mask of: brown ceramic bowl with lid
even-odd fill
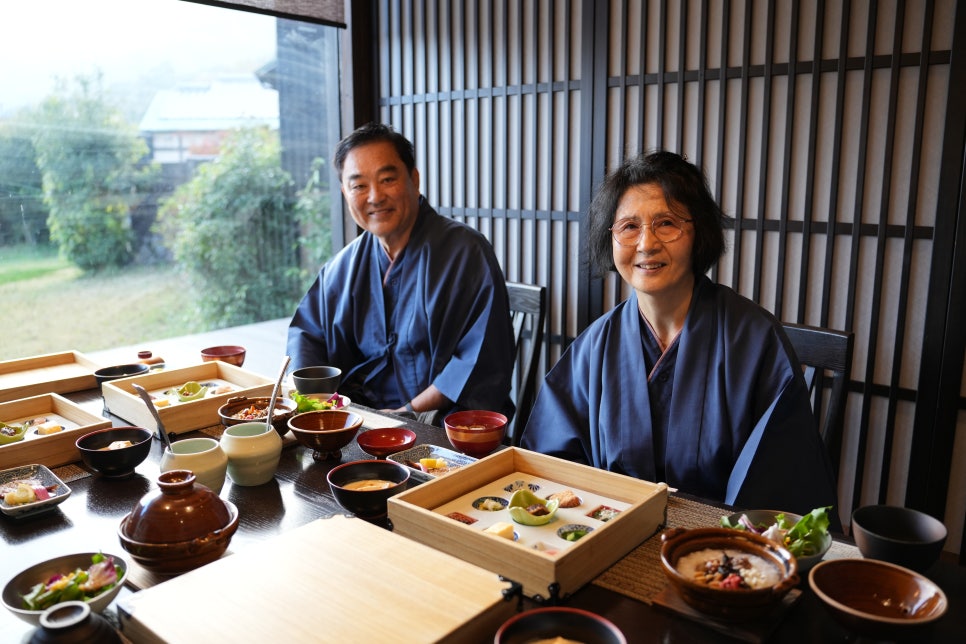
[[[224,553],[238,525],[239,515],[236,505],[223,499],[207,487],[195,484],[195,475],[188,470],[171,470],[158,476],[158,490],[147,493],[121,521],[118,532],[122,547],[141,565],[151,571],[164,574],[175,574],[188,571],[217,559]]]
[[[685,602],[697,610],[717,618],[737,621],[762,617],[774,610],[784,597],[799,581],[796,559],[784,547],[760,535],[724,528],[705,528],[689,529],[675,528],[662,533],[661,561],[665,574],[674,589]],[[725,561],[728,569],[742,569],[739,576],[752,583],[738,587],[714,584],[698,578],[698,566],[713,559],[722,560],[722,553],[728,553],[731,562]]]

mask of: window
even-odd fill
[[[48,0],[38,3],[24,1],[0,4],[0,24],[17,25],[0,39],[0,237],[0,293],[6,309],[28,312],[0,322],[0,360],[71,349],[90,351],[290,315],[307,283],[330,252],[331,204],[340,204],[327,164],[339,134],[339,28],[178,0]],[[77,323],[65,324],[57,311],[72,310]]]

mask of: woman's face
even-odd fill
[[[636,290],[638,294],[671,298],[678,296],[689,298],[693,289],[694,279],[691,257],[694,240],[694,224],[684,220],[692,219],[691,214],[683,211],[678,206],[678,212],[673,212],[667,202],[660,186],[656,184],[642,184],[630,187],[619,200],[613,224],[614,229],[631,224],[631,230],[643,231],[639,240],[634,245],[621,245],[612,237],[612,247],[615,267],[625,282]],[[655,220],[669,217],[682,232],[676,240],[663,242],[655,235],[650,224]]]

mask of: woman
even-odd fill
[[[633,295],[589,326],[571,345],[545,379],[522,438],[522,447],[651,481],[664,481],[682,491],[746,508],[768,508],[803,513],[836,501],[834,477],[816,426],[799,364],[780,324],[771,314],[727,287],[711,282],[705,274],[724,252],[723,215],[699,170],[678,155],[662,151],[629,159],[605,179],[591,205],[589,229],[590,257],[599,274],[615,269],[633,290]]]

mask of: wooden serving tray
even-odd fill
[[[275,382],[263,376],[220,361],[212,361],[178,369],[173,369],[105,382],[102,386],[105,406],[111,413],[124,419],[134,425],[156,430],[158,424],[146,404],[133,387],[134,383],[138,384],[150,394],[160,397],[159,392],[180,386],[189,381],[226,383],[232,387],[232,391],[219,394],[209,394],[198,400],[187,402],[173,402],[157,409],[166,430],[171,435],[219,425],[218,409],[232,397],[243,396],[253,397],[270,395]]]
[[[101,367],[77,351],[68,351],[0,362],[0,403],[46,393],[68,393],[96,388],[96,379],[92,373]]]
[[[135,642],[265,641],[270,642],[490,642],[499,626],[517,610],[517,599],[505,600],[502,592],[511,586],[492,573],[358,519],[338,515],[328,519],[320,519],[270,539],[255,543],[236,553],[120,600],[118,613],[124,636]]]
[[[30,428],[22,441],[0,446],[0,470],[30,464],[40,464],[51,468],[81,460],[75,444],[77,439],[89,432],[109,427],[112,423],[107,419],[90,413],[58,394],[45,394],[8,402],[0,403],[0,421],[8,423],[19,422],[25,419],[46,416],[62,425],[65,429],[52,435],[38,435]]]
[[[448,553],[522,584],[525,595],[539,599],[561,600],[590,581],[656,532],[666,521],[668,486],[663,483],[657,484],[513,447],[502,450],[447,475],[405,491],[389,499],[388,513],[395,532]],[[538,529],[515,525],[516,541],[483,532],[489,523],[477,512],[468,510],[478,521],[469,525],[446,516],[461,500],[490,495],[496,482],[501,486],[508,478],[521,480],[525,486],[532,479],[539,479],[543,487],[535,492],[538,497],[554,488],[570,489],[587,497],[581,506],[563,512],[561,508],[551,523]],[[557,530],[578,520],[594,529],[574,543],[560,545]],[[621,512],[606,522],[579,520],[600,505],[611,505]],[[494,512],[492,521],[512,522],[506,511]],[[561,546],[547,550],[546,544]],[[508,500],[512,491],[503,490]]]

